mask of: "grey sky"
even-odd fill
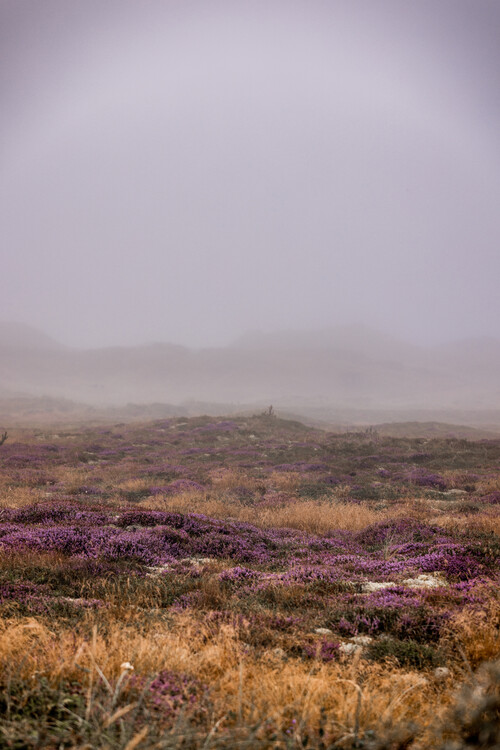
[[[500,336],[500,3],[496,0],[269,0],[214,2],[202,0],[0,0],[0,212],[1,230],[0,319],[34,323],[63,342],[86,346],[159,340],[196,345],[224,344],[248,329],[319,328],[361,321],[410,339],[430,342],[473,335]]]

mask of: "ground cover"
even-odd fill
[[[500,740],[500,596],[498,591],[500,546],[500,441],[383,437],[373,433],[332,434],[263,414],[246,419],[176,418],[148,423],[76,428],[9,429],[9,439],[0,447],[0,747],[196,748],[200,747],[425,748],[497,747]]]

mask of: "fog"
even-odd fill
[[[226,345],[248,331],[310,330],[364,323],[411,342],[429,345],[468,337],[497,336],[500,313],[500,141],[500,3],[496,0],[232,0],[227,2],[149,0],[0,0],[0,82],[2,271],[0,275],[0,319],[34,324],[61,342],[78,348],[160,341],[199,347]]]

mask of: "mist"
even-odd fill
[[[345,0],[330,2],[167,2],[140,0],[2,0],[0,5],[1,53],[1,173],[2,273],[0,277],[0,319],[34,324],[65,344],[83,347],[169,342],[197,347],[226,346],[248,331],[312,330],[363,323],[414,343],[431,344],[474,336],[497,336],[500,316],[499,280],[500,114],[500,7],[495,0],[426,2]]]

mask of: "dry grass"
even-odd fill
[[[115,485],[115,489],[116,489],[122,492],[148,492],[151,482],[145,479],[135,478],[124,480]]]
[[[261,489],[262,483],[256,478],[239,469],[235,469],[217,468],[208,472],[211,484],[215,488],[220,492],[228,492],[232,490],[243,488],[250,491],[255,491]]]
[[[495,492],[500,491],[500,475],[496,475],[496,476],[481,480],[476,484],[476,490],[479,495],[486,495]]]
[[[31,505],[47,499],[47,496],[45,491],[39,489],[26,487],[13,487],[7,486],[0,489],[0,507],[7,508],[19,508],[27,505]]]
[[[289,527],[315,534],[319,534],[338,529],[342,529],[354,531],[362,529],[382,519],[380,513],[365,506],[342,503],[320,502],[311,500],[298,502],[281,508],[265,508],[259,512],[258,525],[266,527]]]
[[[358,530],[385,518],[386,514],[372,510],[366,506],[333,502],[329,499],[321,500],[306,500],[291,502],[283,507],[275,507],[263,505],[247,506],[222,496],[215,498],[207,497],[201,493],[184,493],[173,497],[161,496],[145,499],[140,505],[144,507],[169,511],[202,513],[217,518],[231,518],[239,521],[251,523],[262,528],[281,527],[295,528],[312,533],[322,533],[336,529]]]
[[[456,512],[451,512],[444,515],[437,516],[430,519],[431,522],[441,526],[447,530],[451,530],[467,532],[474,531],[487,534],[492,533],[500,536],[500,507],[496,506],[475,516],[471,516],[466,514],[462,515]]]
[[[498,591],[487,589],[484,603],[479,607],[469,607],[453,617],[449,625],[449,635],[450,641],[459,651],[470,668],[475,669],[486,661],[492,661],[500,659],[500,599]]]
[[[242,504],[229,495],[219,492],[216,497],[200,492],[186,492],[173,496],[160,495],[144,499],[139,505],[144,508],[183,513],[200,513],[217,518],[227,518],[250,523],[262,528],[283,527],[293,528],[315,534],[325,533],[335,529],[356,531],[361,530],[374,523],[396,518],[413,518],[426,521],[433,513],[428,500],[403,500],[389,509],[375,510],[367,505],[332,500],[329,496],[312,500],[291,499],[286,505],[258,504],[251,506]]]
[[[301,477],[300,473],[291,471],[289,472],[285,472],[273,471],[269,476],[268,482],[270,487],[276,491],[288,493],[292,494],[296,492],[300,485],[301,481]]]
[[[43,570],[52,571],[61,568],[67,567],[67,559],[61,552],[42,552],[34,550],[13,551],[11,550],[7,552],[4,550],[0,556],[0,570],[10,570],[18,572],[24,571],[33,567]]]
[[[132,615],[127,622],[109,621],[83,639],[69,630],[54,630],[34,619],[2,623],[0,633],[0,666],[4,674],[17,670],[17,676],[29,683],[43,677],[55,686],[62,679],[84,683],[85,689],[101,677],[113,686],[123,672],[121,665],[125,662],[132,663],[135,673],[153,675],[164,669],[185,673],[211,686],[214,718],[230,724],[236,715],[247,725],[269,721],[281,729],[319,726],[321,710],[326,711],[332,732],[353,735],[356,723],[359,729],[378,729],[390,722],[409,722],[418,720],[422,726],[435,721],[437,700],[441,711],[450,699],[446,688],[439,690],[420,674],[392,669],[386,666],[365,664],[356,659],[348,663],[305,663],[299,660],[286,661],[269,651],[258,655],[249,654],[239,641],[235,630],[229,625],[222,626],[215,632],[187,615],[180,615],[167,627],[151,626],[138,629]]]
[[[477,482],[476,481],[475,476],[472,472],[460,470],[446,470],[441,473],[446,482],[449,489],[458,489],[465,490],[467,487],[476,486]]]

